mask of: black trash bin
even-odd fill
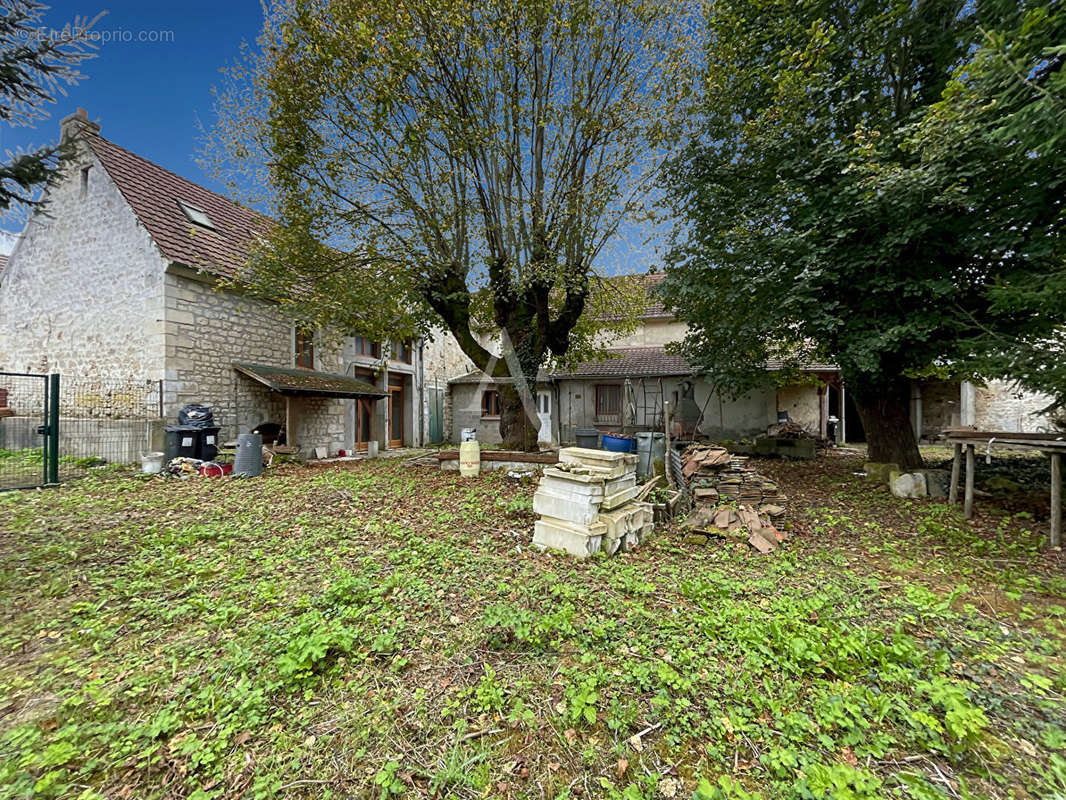
[[[214,461],[218,454],[218,436],[220,429],[219,427],[204,427],[197,429],[197,454],[195,457],[205,461]]]
[[[165,454],[167,462],[177,457],[200,458],[198,454],[200,450],[200,435],[201,429],[188,426],[169,426],[165,428],[166,437]]]

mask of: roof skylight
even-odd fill
[[[178,200],[177,202],[189,220],[193,223],[212,230],[218,230],[205,211],[182,200]]]

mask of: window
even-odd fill
[[[551,405],[550,398],[550,394],[546,392],[541,392],[538,396],[538,412],[541,414],[549,414]]]
[[[403,341],[393,340],[391,344],[391,355],[392,359],[399,362],[408,364],[412,363],[412,349],[410,341]]]
[[[500,405],[499,392],[495,390],[485,390],[482,395],[482,417],[500,417]]]
[[[366,337],[356,336],[354,339],[354,351],[356,355],[378,358],[380,355],[380,347],[379,343],[373,341]]]
[[[84,200],[87,198],[89,189],[89,181],[91,165],[82,168],[80,173],[81,177],[80,186],[80,199]]]
[[[313,369],[314,365],[314,348],[313,333],[305,333],[297,329],[295,333],[294,357],[294,362],[296,366]]]
[[[188,219],[195,224],[216,231],[216,227],[206,212],[202,209],[180,200],[177,202]]]
[[[597,385],[595,388],[595,413],[597,418],[603,418],[616,417],[620,415],[621,407],[621,387],[617,385]]]

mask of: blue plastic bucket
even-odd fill
[[[602,439],[602,446],[604,450],[615,452],[631,453],[636,452],[637,442],[635,438],[626,436],[618,436],[611,434],[603,434]]]

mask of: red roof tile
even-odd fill
[[[640,276],[648,296],[648,303],[643,314],[643,318],[670,318],[674,317],[674,313],[666,311],[660,297],[657,292],[657,288],[665,277],[665,273],[648,273]]]
[[[267,217],[194,183],[95,134],[86,132],[82,135],[167,260],[224,277],[235,277],[245,264],[252,244],[257,236],[264,234],[275,223]],[[179,205],[179,201],[203,210],[215,226],[214,230],[192,223]]]

